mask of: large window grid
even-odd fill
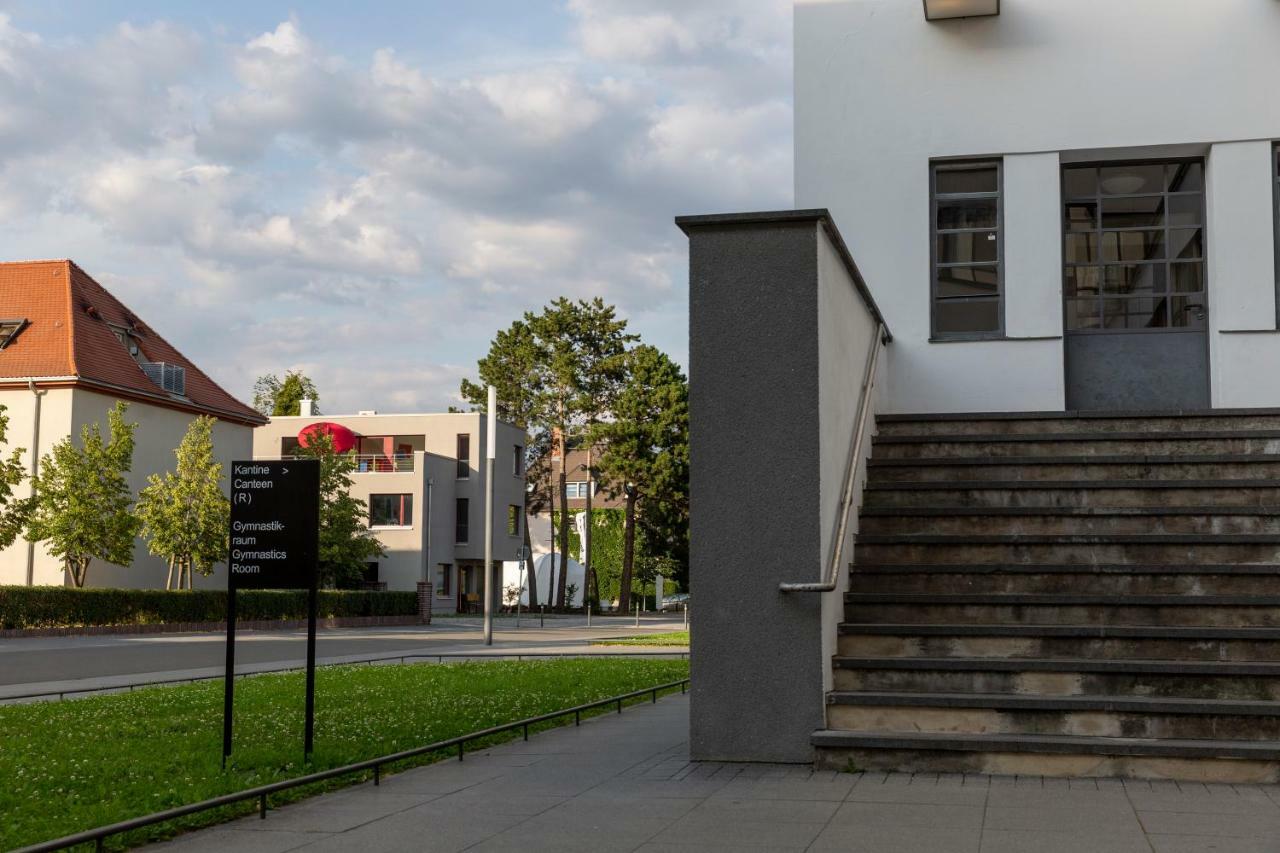
[[[1004,325],[1002,260],[1003,250],[1003,222],[1001,161],[950,161],[933,163],[931,169],[931,221],[932,235],[931,258],[931,335],[939,339],[984,339],[1003,336]]]
[[[1069,166],[1062,171],[1065,330],[1072,333],[1145,332],[1204,329],[1207,303],[1205,297],[1204,168],[1201,160]]]

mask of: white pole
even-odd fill
[[[492,580],[494,467],[496,456],[496,417],[497,397],[496,388],[490,384],[488,388],[487,413],[487,439],[485,485],[485,514],[483,588],[484,604],[484,644],[488,646],[493,644],[493,599]]]

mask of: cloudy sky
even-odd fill
[[[0,259],[71,257],[232,392],[247,399],[256,375],[299,367],[318,381],[325,411],[431,411],[448,406],[498,327],[560,295],[603,298],[618,305],[636,332],[686,362],[687,262],[684,238],[670,221],[678,213],[789,206],[791,197],[791,25],[789,0],[425,0],[304,3],[0,0]]]

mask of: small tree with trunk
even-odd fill
[[[603,449],[596,466],[611,493],[625,496],[624,539],[619,605],[623,611],[628,610],[635,564],[635,547],[638,507],[651,510],[653,516],[661,515],[663,510],[687,501],[688,477],[688,384],[680,368],[658,349],[642,344],[627,353],[626,379],[613,404],[611,420],[599,422],[589,433],[589,438]]]
[[[253,407],[263,414],[269,416],[293,416],[300,414],[300,402],[304,399],[310,399],[316,404],[315,413],[319,414],[319,393],[313,381],[299,370],[289,371],[281,378],[273,374],[267,374],[258,378],[254,387]]]
[[[108,414],[108,435],[104,440],[98,423],[83,426],[79,447],[69,436],[56,444],[50,453],[42,457],[39,476],[35,484],[36,496],[29,524],[29,535],[32,541],[45,541],[51,554],[62,559],[75,587],[84,587],[91,562],[96,559],[124,566],[132,563],[134,540],[140,522],[131,511],[132,495],[126,477],[131,469],[136,423],[126,423],[127,403],[117,402]]]
[[[366,502],[350,495],[356,463],[354,453],[336,453],[330,436],[321,434],[308,437],[308,446],[298,448],[297,455],[302,458],[314,458],[320,461],[320,496],[319,568],[321,584],[343,588],[358,586],[368,562],[382,556],[385,552],[381,544],[369,527],[369,511]]]
[[[147,486],[140,493],[136,511],[141,523],[141,533],[153,555],[164,557],[168,562],[167,589],[175,588],[191,589],[193,570],[207,576],[212,573],[215,564],[226,559],[230,504],[222,489],[223,467],[214,457],[212,434],[215,418],[202,415],[193,420],[175,453],[177,460],[176,471],[149,475]]]
[[[14,448],[7,459],[0,459],[0,549],[10,546],[25,526],[31,508],[29,500],[14,498],[13,491],[27,476],[20,456],[25,452],[23,448]],[[0,404],[0,445],[6,444],[8,420],[5,407]]]

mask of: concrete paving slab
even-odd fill
[[[511,743],[384,778],[381,786],[364,784],[271,811],[265,821],[252,817],[176,839],[164,846],[175,851],[237,850],[251,853],[417,851],[425,853],[691,853],[695,851],[905,853],[1280,853],[1280,786],[1185,785],[1112,780],[1059,780],[1028,776],[814,772],[809,766],[690,762],[687,741],[688,696],[675,696],[646,704]]]

